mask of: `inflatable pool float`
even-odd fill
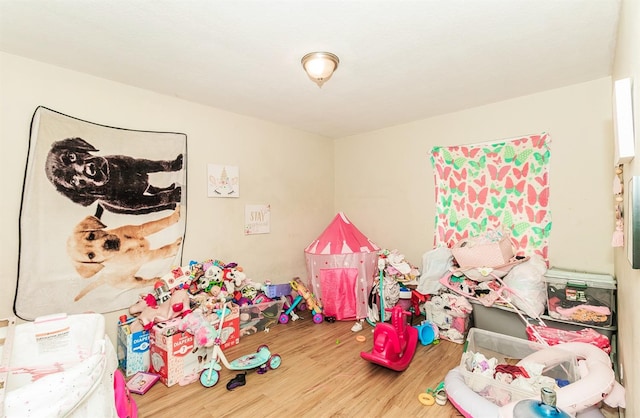
[[[580,379],[556,390],[557,398],[557,407],[570,414],[585,418],[589,416],[601,416],[596,406],[601,401],[614,408],[625,408],[625,389],[615,380],[615,376],[610,359],[604,351],[588,343],[572,342],[545,348],[530,355],[519,361],[518,365],[525,363],[536,363],[543,364],[546,369],[567,360],[567,351],[576,356],[579,363]],[[449,371],[445,378],[445,387],[449,400],[460,413],[467,418],[492,417],[513,418],[513,410],[518,401],[512,402],[500,407],[473,391],[465,382],[461,365]]]

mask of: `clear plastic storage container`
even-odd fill
[[[465,352],[461,358],[460,368],[466,384],[475,392],[481,395],[499,406],[512,402],[536,397],[540,390],[533,385],[523,385],[518,382],[507,383],[503,380],[497,379],[489,375],[486,371],[482,374],[469,370],[468,357],[471,353],[479,353],[489,360],[495,359],[497,365],[517,366],[521,359],[548,347],[539,343],[476,328],[471,328],[467,337]],[[580,378],[576,357],[573,353],[567,352],[565,357],[555,365],[551,365],[542,371],[542,376],[551,379],[556,382],[573,383]]]
[[[609,327],[614,323],[616,281],[611,275],[591,273],[587,273],[551,268],[544,274],[547,288],[547,306],[549,316],[555,319],[592,326]]]

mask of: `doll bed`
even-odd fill
[[[115,351],[111,342],[105,334],[105,320],[101,314],[85,314],[71,315],[61,314],[38,318],[33,322],[16,325],[15,330],[4,404],[4,417],[117,417],[114,399],[114,375],[117,365]]]

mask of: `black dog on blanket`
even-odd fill
[[[67,138],[53,143],[46,160],[45,169],[47,177],[54,185],[59,192],[80,205],[89,206],[96,201],[107,210],[115,213],[132,214],[145,214],[165,210],[174,210],[181,200],[181,187],[174,183],[166,187],[155,187],[149,183],[149,173],[180,171],[183,166],[183,155],[179,154],[174,161],[163,161],[140,159],[122,155],[96,156],[90,153],[100,151],[81,138]]]

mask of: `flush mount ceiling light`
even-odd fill
[[[337,68],[339,63],[339,58],[334,54],[327,52],[313,52],[305,55],[301,61],[303,67],[309,78],[313,81],[320,87],[328,80],[329,80],[334,72]]]

